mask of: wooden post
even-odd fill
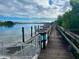
[[[39,31],[39,24],[38,26],[38,33]]]
[[[22,27],[22,42],[25,42],[24,37],[24,27]]]
[[[31,38],[33,35],[33,27],[31,25]]]
[[[36,26],[34,26],[35,34],[36,36]]]

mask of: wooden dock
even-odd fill
[[[52,30],[52,34],[51,34],[47,48],[45,50],[41,50],[40,55],[39,54],[38,59],[75,59],[71,52],[67,49],[67,47],[64,42],[64,40],[62,40],[62,38],[55,28],[55,26]]]
[[[38,29],[38,34],[36,34],[36,35],[32,37],[32,34],[31,37],[29,40],[25,41],[24,40],[24,28],[23,31],[23,40],[24,41],[20,42],[20,46],[18,42],[15,47],[15,45],[14,45],[11,47],[5,47],[7,48],[3,47],[0,51],[0,54],[6,55],[7,56],[11,56],[9,57],[14,58],[14,56],[18,59],[20,58],[18,57],[23,57],[19,59],[32,59],[34,55],[36,58],[37,59],[79,59],[78,55],[79,57],[79,47],[78,49],[74,41],[73,43],[73,40],[75,39],[73,39],[65,33],[65,35],[63,31],[64,30],[59,30],[62,28],[57,27],[57,25],[52,24],[48,26],[45,26],[41,29]],[[46,40],[45,42],[45,38],[48,42],[48,43],[49,44],[45,45]],[[37,54],[40,56],[35,56],[35,54]],[[32,26],[31,28],[31,33],[32,31]],[[76,56],[78,58],[75,58],[75,54]],[[59,33],[63,33],[63,35],[61,34]],[[44,35],[48,34],[47,35],[47,36]],[[44,49],[45,46],[46,49]],[[48,40],[46,39],[49,38]],[[44,40],[39,40],[42,39]],[[39,26],[37,27],[39,28]],[[42,43],[43,41],[43,45]]]

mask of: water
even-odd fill
[[[0,44],[2,47],[2,42],[5,43],[4,46],[8,45],[6,46],[8,46],[15,43],[20,42],[22,42],[22,27],[24,27],[25,41],[29,39],[31,36],[31,26],[35,27],[34,26],[36,25],[37,26],[41,24],[17,24],[15,25],[14,26],[9,28],[10,27],[0,27]],[[42,23],[41,26],[43,25]],[[34,28],[33,31],[34,32]],[[32,34],[34,35],[34,33]]]
[[[34,26],[36,26],[38,27],[38,25],[43,26],[43,24],[17,24],[12,27],[0,27],[0,59],[6,58],[4,59],[11,59],[9,58],[14,59],[26,59],[24,58],[28,59],[32,59],[35,55],[38,55],[40,51],[40,47],[38,42],[40,41],[36,39],[39,39],[39,36],[37,36],[34,38],[32,38],[36,40],[33,40],[29,45],[27,44],[22,43],[24,44],[22,44],[17,42],[22,42],[22,27],[24,27],[24,32],[25,36],[24,34],[25,38],[25,41],[29,40],[31,37],[31,25],[33,28],[33,37],[35,32],[34,33],[34,29],[35,31]],[[15,49],[12,47],[17,47],[15,48],[19,47],[20,50],[18,52],[17,48],[16,50],[12,50]],[[14,51],[14,53],[7,53],[10,51]],[[21,48],[24,46],[24,49]],[[11,49],[6,49],[9,48]]]

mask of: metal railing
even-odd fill
[[[78,44],[79,44],[77,40],[79,40],[73,37],[73,36],[63,29],[61,29],[63,28],[58,26],[57,29],[60,33],[62,36],[64,40],[65,38],[66,43],[68,43],[68,48],[69,46],[70,50],[76,58],[77,59],[79,59],[79,49]]]

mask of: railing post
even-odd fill
[[[22,27],[22,42],[25,42],[24,37],[24,27]]]

